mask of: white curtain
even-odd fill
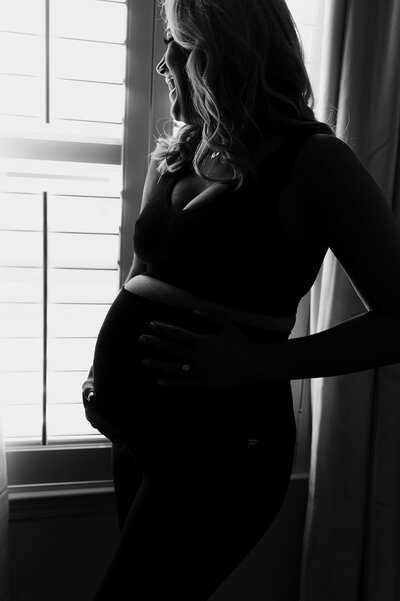
[[[309,492],[302,563],[301,601],[400,601],[400,364],[382,368],[339,377],[316,379],[311,382],[312,408],[312,441]],[[325,76],[320,93],[323,119],[334,108],[337,117],[338,135],[345,139],[384,191],[395,215],[400,216],[400,0],[329,0],[325,25],[325,47],[322,58]],[[364,310],[347,277],[333,255],[329,253],[312,292],[311,309],[311,333],[327,328]]]
[[[5,455],[4,442],[2,436],[1,419],[0,421],[0,601],[8,601],[9,597],[8,596],[8,505],[7,482],[7,476]],[[0,407],[0,416],[1,414],[1,405]]]

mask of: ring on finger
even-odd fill
[[[185,376],[188,376],[189,374],[190,369],[191,369],[189,364],[184,364],[181,366],[181,370],[184,372]]]

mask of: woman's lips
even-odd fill
[[[167,79],[166,77],[166,82],[168,86],[170,92],[174,91],[176,87],[175,84],[175,83],[172,77],[168,77]]]

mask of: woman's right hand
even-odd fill
[[[88,374],[87,379],[83,382],[82,387],[82,398],[85,409],[86,408],[86,404],[90,402],[91,396],[96,393],[95,392],[94,383],[93,366],[92,366]]]
[[[111,423],[102,416],[98,411],[96,407],[96,394],[94,386],[93,371],[93,367],[91,367],[89,374],[82,386],[82,397],[86,418],[92,426],[111,441],[115,443],[125,442],[126,438],[115,424]]]

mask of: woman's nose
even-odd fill
[[[165,58],[165,55],[164,55],[156,67],[156,72],[160,75],[164,75],[164,74],[167,69]]]

